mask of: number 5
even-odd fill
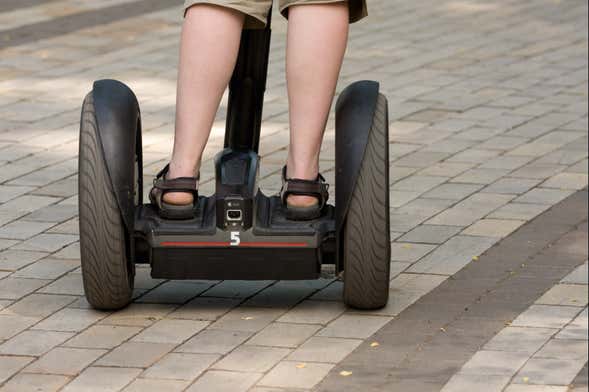
[[[231,240],[230,245],[233,246],[239,246],[241,242],[240,237],[240,232],[231,232]]]

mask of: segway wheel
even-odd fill
[[[379,94],[364,158],[360,168],[358,180],[350,201],[348,216],[344,228],[343,240],[344,276],[344,301],[348,306],[365,310],[382,308],[388,302],[390,277],[390,243],[388,133],[388,105],[385,95]]]
[[[85,97],[82,111],[79,147],[79,207],[81,264],[84,288],[87,300],[95,308],[105,310],[114,310],[127,306],[131,301],[134,283],[133,269],[128,259],[125,228],[111,184],[100,145],[92,92]]]

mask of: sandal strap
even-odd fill
[[[162,202],[164,194],[171,192],[181,192],[190,193],[194,196],[193,205],[196,205],[199,195],[198,190],[200,174],[196,177],[180,177],[172,179],[166,179],[165,176],[169,171],[169,164],[167,164],[156,176],[153,182],[153,187],[150,193],[150,199],[162,209]]]
[[[199,181],[197,177],[180,177],[173,179],[165,179],[163,178],[155,180],[153,186],[158,189],[167,192],[173,191],[174,192],[193,192],[197,190]]]
[[[323,208],[327,202],[329,197],[329,184],[327,184],[324,177],[319,173],[316,180],[309,180],[293,178],[287,178],[286,175],[286,166],[285,166],[282,173],[283,185],[281,191],[281,198],[284,205],[286,205],[287,198],[291,195],[296,195],[316,197],[319,202],[320,208]]]

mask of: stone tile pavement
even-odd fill
[[[169,282],[150,279],[148,269],[137,269],[135,302],[122,312],[106,313],[89,309],[81,288],[77,220],[77,135],[81,101],[95,79],[110,77],[125,81],[137,92],[143,112],[146,185],[168,158],[172,140],[177,52],[181,18],[180,1],[150,9],[148,1],[109,0],[100,2],[68,0],[8,2],[0,4],[0,274],[0,390],[129,391],[261,391],[312,390],[351,352],[418,300],[524,224],[587,185],[587,4],[584,0],[493,1],[369,0],[370,18],[354,26],[338,91],[356,79],[376,79],[389,99],[391,115],[392,272],[391,303],[385,309],[368,314],[347,310],[340,302],[341,282],[328,278],[313,282]],[[478,352],[445,386],[446,390],[487,390],[491,382],[503,383],[506,391],[566,391],[586,362],[587,310],[586,263],[546,293]],[[263,160],[262,189],[277,192],[288,139],[288,114],[283,70],[286,22],[276,17],[261,146]],[[212,158],[222,144],[226,103],[224,99],[205,154],[202,192],[212,192]],[[322,170],[333,183],[334,132],[331,118],[321,159]],[[497,361],[501,366],[481,377],[480,364],[490,366]],[[512,350],[513,339],[522,343]],[[343,371],[338,377],[355,377]]]
[[[488,390],[523,391],[567,391],[579,373],[586,364],[588,359],[587,332],[587,261],[543,295],[531,306],[495,336],[462,367],[443,388],[443,392],[474,390],[484,382],[492,384]]]

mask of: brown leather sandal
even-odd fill
[[[165,219],[178,220],[183,220],[195,218],[196,209],[198,202],[198,192],[199,176],[195,177],[182,177],[171,179],[166,179],[165,177],[169,170],[169,163],[159,172],[154,180],[152,188],[149,195],[151,203],[158,208],[158,212],[161,217]],[[184,205],[177,205],[164,202],[163,198],[166,193],[172,193],[174,192],[191,193],[193,196],[193,203]]]
[[[287,178],[287,169],[285,165],[282,172],[282,179],[283,185],[280,193],[282,202],[285,209],[287,219],[294,220],[312,220],[320,217],[329,197],[329,184],[327,184],[324,177],[319,173],[316,180],[310,180]],[[292,206],[287,203],[288,195],[312,196],[317,198],[317,203],[311,206],[305,207]]]

